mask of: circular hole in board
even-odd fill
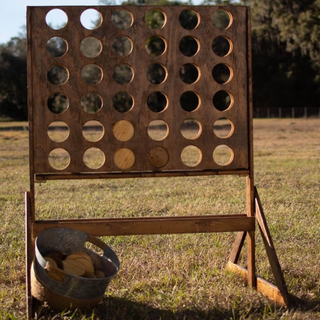
[[[51,67],[47,74],[47,78],[49,82],[55,85],[62,85],[66,83],[68,81],[69,77],[69,72],[67,68],[61,65],[55,65]]]
[[[127,112],[131,109],[132,109],[134,102],[133,97],[128,93],[124,91],[121,91],[119,92],[113,96],[112,103],[113,101],[113,106],[117,112],[123,113]]]
[[[212,49],[215,54],[221,57],[224,57],[228,55],[232,52],[233,46],[231,40],[226,37],[222,36],[218,36],[213,40],[212,45]]]
[[[182,11],[179,16],[179,22],[182,27],[187,30],[191,30],[196,28],[198,25],[200,21],[200,17],[198,13],[193,10],[189,9],[186,9]]]
[[[82,133],[84,137],[87,141],[93,142],[97,142],[98,141],[103,137],[104,133],[104,127],[99,121],[95,120],[90,120],[85,123],[82,128]]]
[[[149,55],[155,56],[159,56],[163,54],[165,52],[166,48],[166,43],[164,39],[162,37],[158,36],[151,36],[153,37],[149,37],[146,42],[145,47]]]
[[[163,93],[158,91],[154,91],[156,92],[153,92],[148,96],[147,101],[148,108],[152,111],[158,113],[164,111],[168,106],[168,100],[167,96]]]
[[[103,75],[102,70],[100,67],[95,64],[87,64],[81,71],[81,76],[84,82],[89,85],[94,85],[98,84],[101,80]]]
[[[166,122],[162,120],[154,120],[150,122],[147,129],[148,134],[151,139],[157,141],[161,141],[165,139],[168,136],[169,132],[169,128]]]
[[[163,83],[166,79],[167,75],[167,71],[165,67],[163,65],[156,63],[149,65],[147,71],[147,79],[153,84],[159,84]]]
[[[180,68],[179,75],[180,79],[185,83],[188,84],[192,84],[198,81],[200,77],[200,71],[198,67],[196,65],[188,63],[189,64],[185,64]]]
[[[233,102],[234,102],[232,95],[226,91],[222,90],[221,90],[217,92],[216,92],[213,98],[213,104],[216,109],[220,111],[225,111],[233,106]]]
[[[133,78],[133,70],[129,65],[125,64],[118,64],[120,65],[116,65],[113,72],[113,79],[119,84],[127,84],[131,82]]]
[[[220,138],[228,138],[233,134],[234,130],[234,126],[232,122],[229,119],[225,118],[220,118],[214,122],[213,130],[215,135]]]
[[[234,155],[233,151],[229,146],[225,145],[220,145],[216,147],[213,152],[213,159],[215,163],[221,166],[225,166],[230,164],[233,161]]]
[[[125,9],[118,9],[113,13],[111,18],[113,25],[117,27],[119,29],[124,30],[130,28],[133,23],[133,17],[132,13]]]
[[[181,159],[184,164],[189,167],[194,167],[198,165],[201,162],[202,158],[202,154],[201,150],[197,147],[193,145],[188,145],[182,150],[181,155]]]
[[[84,154],[83,157],[83,161],[86,166],[91,169],[98,169],[103,166],[103,165],[105,162],[105,155],[101,149],[94,147],[90,147],[92,148],[87,149]]]
[[[163,167],[168,163],[169,159],[169,155],[166,149],[162,147],[155,147],[151,149],[148,154],[148,160],[151,165],[157,168],[159,168]]]
[[[114,38],[113,37],[111,44],[112,49],[115,54],[119,56],[125,56],[129,55],[132,51],[133,45],[132,40],[125,36],[118,36]]]
[[[115,123],[113,127],[113,133],[116,139],[120,141],[127,141],[131,139],[133,137],[134,133],[134,128],[131,122],[130,122],[126,120],[120,120]]]
[[[153,30],[160,29],[165,25],[166,19],[165,13],[158,9],[152,9],[148,11],[145,16],[145,22],[148,27]]]
[[[103,104],[103,103],[102,99],[100,95],[94,92],[88,92],[88,93],[84,95],[81,99],[81,108],[87,113],[92,114],[96,113],[102,108]]]
[[[55,114],[60,114],[64,112],[68,109],[69,105],[69,101],[66,95],[62,93],[57,92],[50,95],[47,101],[47,105],[50,111]]]
[[[99,28],[102,23],[102,16],[100,12],[98,10],[91,8],[92,9],[87,9],[81,13],[80,20],[82,26],[86,29],[89,30],[93,30]]]
[[[65,39],[56,36],[51,38],[47,41],[46,49],[49,54],[53,57],[56,58],[61,57],[66,53],[68,49],[68,45]]]
[[[61,170],[65,169],[69,166],[70,162],[70,156],[68,152],[65,149],[61,148],[55,148],[49,153],[48,160],[51,167],[56,170]]]
[[[135,161],[135,156],[133,152],[130,149],[126,148],[122,148],[117,151],[114,156],[114,162],[117,167],[123,170],[129,169],[130,168],[134,165]]]
[[[190,112],[195,111],[200,105],[200,98],[198,94],[192,91],[187,91],[183,93],[180,98],[180,104],[183,110]]]
[[[220,30],[224,30],[230,27],[233,21],[233,19],[231,13],[223,9],[217,9],[212,15],[211,19],[213,24],[216,28]]]
[[[50,139],[55,142],[61,142],[65,141],[68,137],[70,132],[68,125],[65,122],[61,121],[53,121],[48,127],[47,133]]]
[[[198,138],[201,134],[202,130],[202,126],[201,126],[200,122],[195,119],[190,118],[183,121],[180,127],[180,131],[182,135],[185,139],[193,140]]]
[[[81,41],[80,48],[81,53],[86,57],[90,58],[94,58],[100,55],[100,54],[102,50],[102,45],[100,41],[97,38],[93,37],[86,37]]]
[[[212,71],[212,75],[214,80],[218,83],[221,84],[225,84],[231,81],[231,80],[233,76],[233,71],[228,65],[221,63],[216,65],[215,65]]]
[[[68,17],[66,13],[62,10],[57,8],[51,10],[46,14],[46,18],[45,19],[46,23],[50,28],[54,30],[58,30],[62,29],[67,25],[68,21]]]
[[[179,43],[179,49],[182,54],[189,57],[196,55],[197,52],[199,51],[200,45],[199,41],[194,37],[192,36],[186,36],[182,38]]]

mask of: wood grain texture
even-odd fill
[[[286,304],[289,305],[290,301],[285,280],[275,248],[273,242],[266,220],[260,199],[256,187],[255,189],[256,216],[256,219],[258,223],[262,238],[270,265],[275,279],[275,282],[281,293]]]
[[[51,9],[60,7],[28,7],[28,72],[30,121],[32,157],[32,171],[36,174],[57,174],[66,173],[63,178],[87,173],[134,172],[166,172],[190,170],[199,171],[210,170],[212,175],[219,171],[249,170],[251,165],[250,150],[250,96],[249,80],[251,76],[250,59],[248,44],[248,8],[233,6],[224,8],[232,18],[232,24],[226,29],[221,31],[213,25],[211,18],[213,13],[220,8],[212,6],[192,6],[199,16],[199,24],[193,30],[186,30],[179,23],[179,14],[189,6],[162,6],[161,10],[166,18],[164,28],[153,30],[146,25],[144,17],[152,7],[146,6],[136,6],[120,7],[129,11],[133,18],[133,25],[126,30],[118,29],[111,21],[111,17],[119,6],[90,7],[98,10],[103,18],[101,26],[94,30],[87,30],[81,25],[79,17],[88,7],[61,7],[68,17],[68,24],[62,30],[53,30],[45,22],[46,15]],[[61,148],[67,151],[70,156],[70,164],[61,171],[51,167],[48,158],[51,151],[56,148]],[[105,162],[100,168],[87,168],[82,158],[86,150],[92,147],[99,148],[105,155]],[[63,121],[71,132],[64,142],[53,142],[48,136],[48,126],[54,121]],[[83,125],[91,120],[99,121],[104,129],[102,138],[96,142],[85,140],[82,134]],[[161,141],[153,140],[148,136],[147,129],[150,122],[156,120],[163,120],[168,124],[169,135]],[[100,41],[102,48],[101,53],[93,58],[88,58],[80,52],[80,44],[85,37],[94,37]],[[194,145],[201,150],[202,158],[199,164],[194,167],[189,167],[181,161],[181,152],[187,145]],[[96,113],[88,113],[81,109],[81,98],[92,91],[96,93],[102,98],[102,108]],[[234,160],[225,166],[219,165],[213,161],[213,150],[222,143],[233,149]],[[232,135],[224,139],[217,137],[213,131],[213,125],[218,118],[227,117],[234,124],[234,131]],[[68,51],[60,57],[52,57],[46,50],[47,41],[54,37],[62,37],[68,45]],[[69,106],[63,113],[55,114],[48,109],[48,98],[54,93],[60,93],[68,98]],[[192,118],[201,124],[201,133],[194,141],[183,137],[180,128],[183,121]],[[148,96],[154,92],[162,92],[167,98],[168,102],[164,112],[152,112],[147,105]],[[81,76],[82,69],[89,64],[98,66],[102,71],[102,81],[92,85],[86,83]],[[118,112],[113,105],[113,98],[119,92],[126,92],[133,98],[133,106],[128,112]],[[112,49],[112,41],[119,36],[126,36],[132,42],[132,50],[128,55],[118,56]],[[213,79],[212,73],[213,67],[221,63],[228,65],[232,72],[232,79],[223,85]],[[187,35],[195,38],[199,46],[198,51],[194,56],[184,56],[179,49],[179,41]],[[159,84],[151,83],[146,74],[148,67],[155,62],[164,67],[167,73],[164,81]],[[165,40],[166,48],[163,54],[156,56],[149,54],[146,48],[146,41],[155,35]],[[199,70],[199,78],[195,83],[189,84],[182,81],[179,74],[184,64],[194,64]],[[220,111],[213,106],[213,96],[221,90],[229,93],[232,98],[232,107],[224,111]],[[199,98],[199,107],[192,112],[186,111],[180,106],[180,97],[187,91],[194,92]],[[67,81],[60,85],[51,83],[47,77],[48,71],[54,66],[64,66],[68,73]],[[216,55],[212,49],[212,41],[219,36],[224,36],[232,45],[232,51],[226,56]],[[128,65],[133,71],[133,79],[127,83],[120,84],[113,78],[114,68],[119,65]],[[124,148],[131,150],[134,155],[135,162],[123,166],[114,160],[116,152]],[[168,156],[167,162],[162,158],[159,164],[154,157],[150,157],[150,150],[161,147],[165,150]],[[118,124],[127,124],[124,128]]]
[[[276,302],[279,305],[286,307],[288,307],[288,298],[281,293],[283,292],[280,292],[279,288],[262,278],[258,276],[256,276],[256,289],[260,292],[266,296],[271,300]],[[240,266],[229,261],[227,265],[227,269],[240,275],[241,275],[243,280],[248,281],[248,270]]]
[[[238,215],[190,216],[162,217],[128,218],[82,219],[48,220],[38,220],[34,225],[34,234],[36,235],[47,228],[62,227],[71,228],[83,231],[95,236],[108,235],[132,235],[163,234],[215,232],[250,231],[255,230],[255,219],[246,217],[245,215],[239,214]]]

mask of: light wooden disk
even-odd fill
[[[116,139],[117,139],[120,141],[127,141],[131,139],[134,134],[134,128],[132,124],[129,121],[125,120],[121,120],[117,122],[116,122],[114,126],[113,127],[113,133]]]
[[[75,260],[67,260],[69,261],[64,260],[63,263],[63,270],[67,273],[73,275],[80,276],[84,276],[85,272],[85,268],[83,264],[82,263]]]
[[[92,261],[91,257],[86,253],[81,251],[76,251],[78,252],[74,252],[67,256],[65,260],[69,260],[84,259],[88,260],[90,262]]]
[[[132,167],[134,165],[135,161],[135,156],[133,152],[129,149],[125,148],[121,148],[123,149],[120,149],[116,152],[114,157],[114,161],[117,167],[121,169],[128,169]]]
[[[56,261],[53,258],[45,256],[44,259],[47,261],[46,266],[47,264],[47,268],[50,272],[51,271],[59,266],[57,265]]]
[[[70,262],[75,262],[81,264],[82,264],[85,269],[85,274],[93,274],[94,272],[94,268],[92,260],[90,256],[84,252],[75,252],[66,257],[65,261]]]

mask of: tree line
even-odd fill
[[[241,0],[237,2],[228,0],[205,0],[200,4],[207,5],[246,5],[251,7],[253,82],[253,104],[255,109],[262,108],[312,108],[319,109],[320,93],[320,75],[318,71],[320,66],[320,0]],[[0,45],[0,117],[15,120],[27,120],[27,63],[26,34],[19,34],[8,42]],[[129,0],[122,4],[150,4],[167,5],[192,4],[192,1],[184,2],[164,0]],[[109,0],[99,0],[102,5],[114,4]]]

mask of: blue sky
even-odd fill
[[[26,7],[29,6],[62,5],[99,5],[99,0],[1,0],[0,19],[0,43],[5,43],[9,41],[11,37],[17,36],[22,30],[21,27],[26,24]]]
[[[99,5],[99,0],[2,0],[0,12],[0,43],[5,43],[9,41],[12,37],[19,35],[19,33],[23,31],[22,26],[26,26],[26,7],[29,6],[69,5]],[[195,4],[200,3],[203,1],[197,0],[192,1]],[[123,0],[116,0],[116,4],[120,4]]]

